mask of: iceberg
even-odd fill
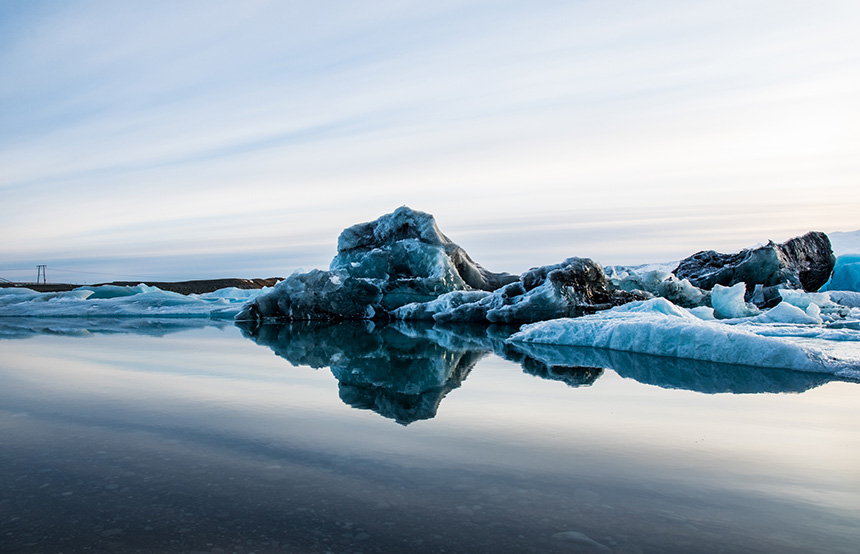
[[[492,291],[517,280],[518,276],[490,272],[472,260],[467,253],[439,230],[432,215],[404,206],[371,222],[358,224],[343,230],[338,239],[338,251],[328,270],[315,270],[308,273],[295,273],[246,305],[238,315],[236,320],[344,320],[386,318],[391,311],[410,303],[432,301],[444,294],[456,291]]]
[[[747,301],[751,298],[757,285],[763,286],[755,303],[762,307],[771,307],[779,302],[778,290],[785,288],[815,292],[825,284],[833,271],[836,259],[828,236],[820,232],[811,232],[799,237],[793,238],[780,245],[770,241],[767,245],[743,250],[735,254],[723,254],[713,251],[702,251],[680,261],[673,273],[680,279],[686,279],[695,286],[709,291],[717,284],[727,287],[744,282],[747,290]]]
[[[592,347],[669,357],[699,360],[726,364],[827,373],[850,379],[860,379],[860,332],[840,328],[841,340],[828,340],[829,329],[813,329],[801,325],[802,332],[790,332],[768,337],[770,326],[752,321],[732,325],[702,319],[662,298],[635,302],[606,311],[578,318],[567,318],[540,322],[526,325],[508,340],[513,343],[526,343]],[[796,316],[795,311],[782,307]]]
[[[584,316],[635,302],[662,297],[676,306],[693,310],[685,313],[701,320],[721,320],[727,322],[762,315],[761,323],[791,322],[820,323],[822,301],[801,306],[802,315],[787,304],[767,316],[760,309],[772,308],[784,300],[781,291],[815,292],[827,281],[834,266],[834,255],[827,235],[815,231],[780,244],[748,249],[732,255],[702,251],[678,263],[635,267],[613,266],[605,268],[589,258],[571,257],[555,264],[532,268],[521,276],[489,272],[478,264],[439,230],[432,216],[404,206],[373,221],[348,227],[338,236],[338,251],[328,269],[295,274],[250,301],[235,318],[240,321],[382,320],[423,321],[447,325],[473,323],[508,325]]]

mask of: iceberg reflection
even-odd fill
[[[724,393],[744,394],[757,393],[800,393],[836,379],[831,374],[811,373],[779,369],[772,369],[652,355],[605,349],[522,343],[515,343],[515,348],[525,356],[550,368],[561,366],[579,365],[609,368],[623,377],[633,379],[643,384],[653,385],[667,389],[680,389],[709,394]]]
[[[432,340],[422,333],[415,334],[414,329],[390,325],[379,327],[367,320],[333,324],[318,322],[295,322],[287,324],[266,324],[238,323],[243,335],[264,346],[296,366],[305,365],[315,368],[328,367],[339,383],[339,396],[344,403],[358,409],[369,409],[402,425],[434,417],[441,401],[451,390],[458,388],[474,366],[489,350],[480,348],[444,346]]]
[[[380,325],[366,320],[340,323],[300,322],[277,324],[237,323],[245,336],[296,366],[329,369],[338,381],[340,399],[351,407],[373,411],[402,425],[434,417],[443,398],[461,385],[479,360],[491,353],[521,365],[524,372],[544,379],[560,381],[572,387],[590,386],[609,368],[623,377],[668,389],[681,389],[704,393],[756,393],[803,392],[835,379],[832,375],[730,365],[599,349],[535,344],[510,343],[505,340],[515,329],[502,326],[470,325],[451,327],[401,323]]]

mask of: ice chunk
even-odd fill
[[[442,295],[432,301],[420,303],[418,302],[411,303],[394,310],[392,314],[395,318],[401,320],[424,321],[433,321],[434,315],[442,313],[449,312],[463,305],[468,304],[475,303],[489,296],[492,293],[485,291],[453,291]]]
[[[714,309],[710,307],[706,306],[702,306],[689,309],[690,313],[702,320],[712,320],[716,319]]]
[[[91,291],[90,299],[105,299],[131,296],[155,290],[155,288],[144,284],[140,284],[136,286],[103,285],[95,286],[87,286],[79,287],[75,290],[79,290]]]
[[[616,314],[626,313],[648,313],[659,314],[681,318],[690,318],[690,310],[686,310],[663,298],[657,298],[644,301],[632,302],[618,307],[612,310]]]
[[[829,291],[829,296],[831,300],[842,306],[853,307],[855,308],[860,307],[860,292],[850,291]]]
[[[813,324],[821,324],[820,309],[816,304],[810,304],[806,311],[786,301],[784,301],[754,319],[758,322],[765,323]]]
[[[745,394],[758,393],[802,392],[833,380],[830,374],[786,371],[780,369],[722,364],[706,361],[658,356],[615,350],[516,342],[511,347],[522,353],[530,365],[541,365],[552,368],[563,367],[593,368],[598,367],[612,369],[622,377],[633,379],[641,383],[669,389],[684,389],[708,394],[725,393]]]
[[[687,279],[680,279],[669,271],[662,269],[650,269],[654,266],[644,266],[637,268],[633,268],[621,266],[611,266],[604,269],[606,270],[609,290],[622,290],[630,292],[639,291],[652,295],[665,298],[680,306],[691,308],[708,304],[709,293],[695,286]]]
[[[781,297],[783,301],[804,310],[815,304],[818,308],[831,309],[839,308],[837,304],[831,300],[830,292],[806,293],[802,291],[784,289],[779,291]]]
[[[744,298],[746,290],[746,285],[742,282],[729,287],[725,287],[717,284],[713,288],[711,292],[711,302],[716,317],[726,319],[747,317],[759,314],[759,311],[755,306],[745,303]]]
[[[439,230],[432,215],[403,206],[371,222],[355,225],[343,230],[338,239],[338,253],[330,265],[331,270],[345,269],[356,272],[352,276],[378,278],[414,277],[452,280],[451,284],[462,282],[474,289],[491,291],[516,280],[518,276],[490,272],[472,260],[467,253]]]
[[[561,317],[573,317],[627,302],[643,296],[623,291],[609,291],[606,287],[606,279],[602,267],[590,259],[572,257],[560,263],[532,269],[523,274],[521,278],[476,301],[461,304],[444,311],[435,311],[433,318],[440,323],[469,322],[486,322],[504,324],[530,322]]]

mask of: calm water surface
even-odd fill
[[[830,381],[825,376],[714,365],[578,349],[517,350],[503,342],[508,330],[491,328],[444,330],[406,326],[379,328],[362,325],[241,328],[180,322],[14,320],[0,323],[0,552],[398,553],[403,552],[486,553],[522,552],[645,553],[704,552],[857,553],[860,535],[860,384]]]

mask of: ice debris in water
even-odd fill
[[[120,286],[112,285],[86,286],[64,292],[40,293],[29,289],[9,288],[0,288],[0,317],[183,317],[232,319],[254,295],[261,293],[264,289],[247,290],[235,288],[222,289],[211,293],[186,295],[162,290],[156,287],[141,284],[136,286]]]

